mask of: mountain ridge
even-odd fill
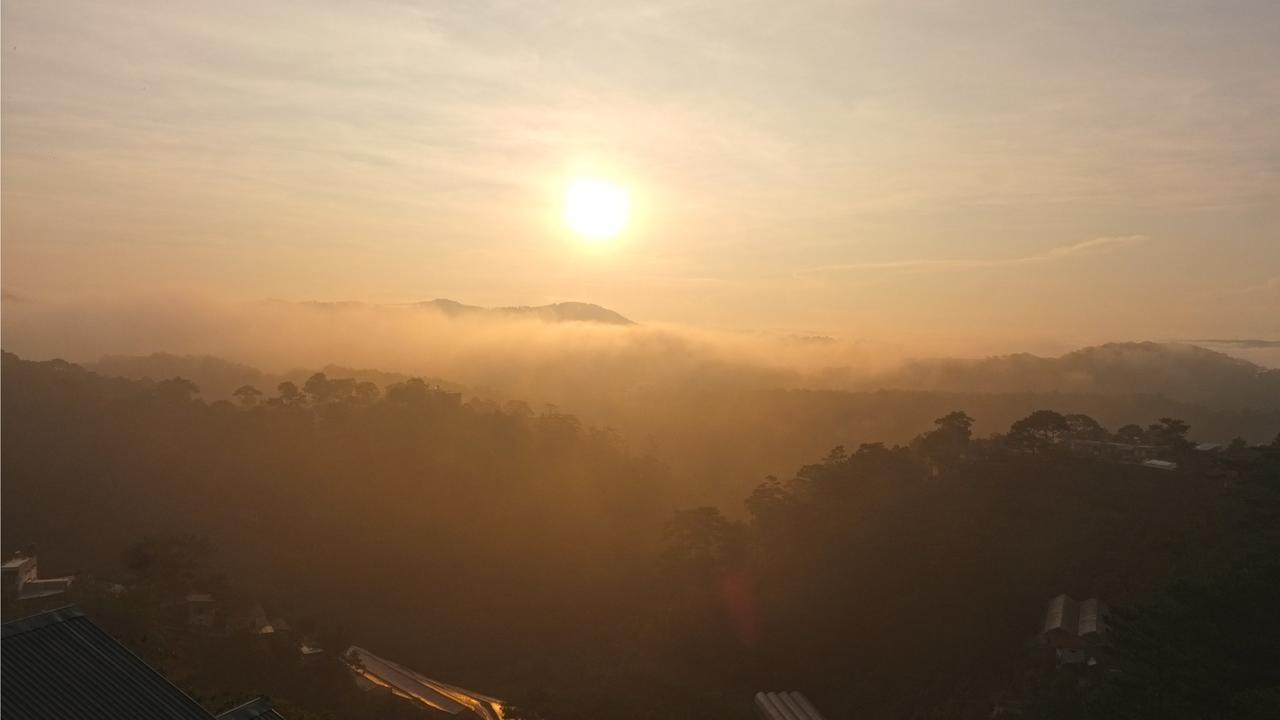
[[[893,390],[972,393],[1098,394],[1111,396],[1154,395],[1220,409],[1280,409],[1280,370],[1267,369],[1252,362],[1196,346],[1147,342],[1129,342],[1088,346],[1053,358],[1024,353],[975,358],[938,358],[907,360],[891,371],[862,376],[847,368],[831,368],[808,377],[778,378],[779,386],[856,391]],[[209,396],[219,397],[239,385],[304,377],[301,368],[277,374],[211,356],[175,355],[160,352],[149,355],[107,355],[85,366],[107,375],[157,379],[179,375],[195,380]],[[429,307],[459,314],[497,312],[501,311],[449,302],[430,301]],[[343,373],[374,381],[381,370],[330,366],[319,368],[330,374]],[[549,312],[542,306],[511,311],[526,314]],[[402,372],[382,373],[383,377],[403,378]],[[468,380],[453,377],[454,383],[437,382],[456,386]],[[572,308],[555,317],[567,317],[576,309]]]
[[[974,359],[943,358],[912,360],[872,379],[871,384],[884,388],[962,392],[1024,392],[1093,393],[1111,395],[1140,394],[1160,395],[1213,407],[1250,407],[1264,409],[1280,407],[1280,370],[1264,368],[1256,363],[1195,345],[1182,343],[1116,342],[1090,346],[1053,357],[1021,353]]]
[[[435,309],[451,317],[471,315],[502,314],[535,317],[546,321],[559,322],[592,322],[619,325],[635,325],[635,322],[613,310],[593,303],[570,301],[537,306],[512,306],[490,307],[471,305],[447,298],[439,298],[432,300],[413,303],[415,307]]]
[[[395,304],[368,303],[360,301],[308,301],[294,302],[282,300],[268,300],[267,304],[295,305],[322,311],[340,311],[367,308],[404,307],[438,312],[450,318],[510,316],[533,318],[547,322],[584,322],[611,325],[630,326],[639,324],[610,308],[592,303],[569,301],[531,306],[527,305],[490,307],[468,304],[446,298],[437,298],[432,300]]]

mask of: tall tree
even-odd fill
[[[1141,426],[1134,424],[1128,424],[1119,428],[1115,434],[1115,440],[1119,442],[1137,445],[1144,443],[1146,439],[1145,432]]]
[[[254,386],[245,384],[233,391],[233,395],[243,408],[251,408],[257,406],[263,393]]]
[[[951,462],[963,456],[969,444],[972,434],[973,418],[963,411],[954,411],[934,420],[935,429],[921,435],[916,444],[920,452],[926,457],[938,463]]]
[[[1068,427],[1067,436],[1073,439],[1101,441],[1110,438],[1110,433],[1092,417],[1084,414],[1066,414],[1064,418]]]
[[[288,381],[280,383],[277,387],[279,395],[270,401],[271,404],[283,407],[293,407],[300,406],[305,404],[305,396],[295,383]]]
[[[1146,434],[1147,440],[1150,444],[1170,447],[1175,450],[1184,450],[1190,448],[1192,444],[1187,438],[1190,427],[1186,422],[1176,418],[1164,417],[1156,423],[1149,426]]]
[[[1007,437],[1008,444],[1018,449],[1027,450],[1033,453],[1040,453],[1052,447],[1069,433],[1070,427],[1062,414],[1051,410],[1037,410],[1030,415],[1013,423]]]
[[[191,381],[181,377],[176,377],[156,383],[156,395],[165,401],[179,403],[191,402],[199,392],[199,388]]]

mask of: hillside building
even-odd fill
[[[185,597],[187,608],[188,624],[194,627],[210,628],[214,626],[217,615],[217,603],[212,595],[206,593],[192,592]]]
[[[1051,599],[1047,606],[1041,638],[1046,645],[1054,649],[1058,664],[1070,664],[1096,662],[1101,652],[1106,631],[1106,620],[1107,606],[1096,598],[1078,601],[1063,593]]]
[[[36,556],[20,554],[5,561],[0,568],[0,576],[3,587],[3,596],[5,601],[24,600],[49,597],[64,593],[71,587],[75,576],[67,576],[52,578],[38,578],[38,564]]]
[[[1141,463],[1158,457],[1168,452],[1168,448],[1160,446],[1135,444],[1107,441],[1075,439],[1069,439],[1068,446],[1073,453],[1118,462]]]

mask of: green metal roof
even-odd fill
[[[217,715],[217,720],[285,720],[285,718],[273,709],[268,698],[261,696]]]
[[[68,718],[94,718],[140,720],[211,720],[215,718],[173,684],[88,619],[78,608],[66,607],[4,624],[0,657],[0,714],[7,720],[62,720]]]

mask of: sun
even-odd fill
[[[612,182],[596,178],[577,178],[570,183],[565,191],[563,213],[564,221],[570,230],[583,239],[595,242],[611,239],[620,233],[627,225],[630,215],[630,199],[626,189]]]

